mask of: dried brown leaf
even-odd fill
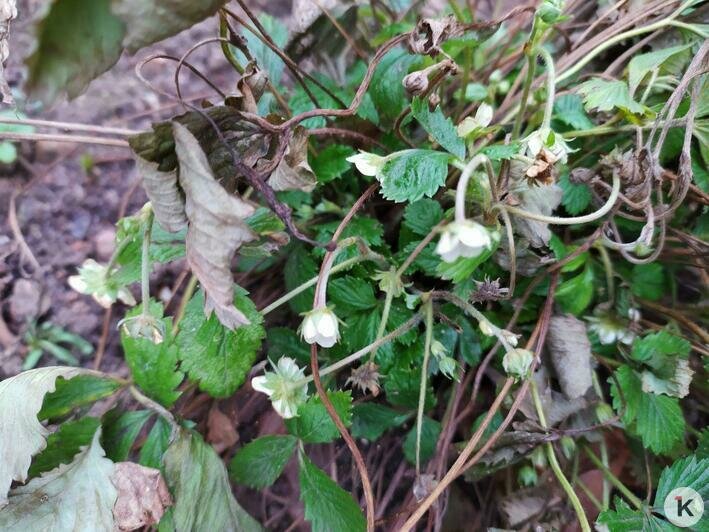
[[[409,42],[409,49],[415,54],[434,56],[441,52],[440,45],[453,35],[460,32],[461,28],[454,16],[450,15],[441,19],[425,18],[420,20],[410,35]]]
[[[316,183],[316,179],[314,174],[308,163],[307,158],[308,134],[304,127],[299,127],[295,129],[293,136],[288,145],[284,156],[269,178],[268,183],[271,188],[276,191],[293,190],[301,190],[307,192],[312,191]]]
[[[231,418],[225,414],[215,405],[210,409],[207,420],[207,440],[215,449],[218,454],[233,446],[238,441],[239,437],[234,424]]]
[[[12,105],[15,103],[4,75],[4,64],[9,56],[9,45],[8,41],[10,29],[10,24],[13,19],[17,17],[16,0],[3,0],[0,4],[0,96],[2,96],[2,103]]]
[[[188,263],[205,291],[205,311],[208,316],[214,310],[223,325],[231,330],[250,321],[233,305],[233,280],[230,268],[231,258],[241,245],[257,237],[243,220],[254,213],[254,207],[237,196],[228,194],[214,178],[206,156],[193,134],[184,126],[176,122],[172,126],[179,167],[179,182],[186,195],[186,214],[189,221],[186,243],[186,252]]]
[[[159,470],[142,466],[131,462],[118,462],[115,466],[111,480],[117,489],[118,494],[113,509],[113,515],[116,527],[121,531],[129,531],[158,523],[164,514],[166,507],[172,505],[172,500],[166,484]]]
[[[152,204],[154,214],[161,227],[170,232],[177,232],[187,226],[187,218],[185,212],[185,200],[177,184],[177,171],[175,170],[165,172],[158,169],[158,164],[146,160],[136,155],[135,159],[138,172],[142,179],[145,191]]]
[[[571,399],[583,396],[592,385],[591,347],[587,334],[585,323],[570,315],[558,315],[551,318],[548,334],[548,346],[552,363],[562,390],[567,397]]]

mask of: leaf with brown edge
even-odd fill
[[[142,466],[131,462],[118,462],[115,466],[111,479],[117,490],[117,498],[113,507],[113,517],[117,528],[121,531],[129,531],[156,524],[161,520],[167,506],[172,505],[172,499],[166,484],[159,470]]]
[[[162,228],[170,232],[178,232],[187,225],[187,218],[185,212],[185,200],[177,184],[177,174],[176,170],[166,172],[159,170],[158,164],[146,160],[137,155],[135,157],[137,171],[142,180],[144,189],[151,202],[156,219]]]
[[[274,191],[297,190],[308,192],[312,191],[316,184],[317,180],[307,160],[308,140],[308,134],[306,129],[299,125],[294,131],[293,136],[288,144],[285,154],[281,161],[268,179],[268,184]]]
[[[222,186],[215,180],[207,158],[194,135],[184,126],[175,122],[172,127],[179,168],[179,182],[186,195],[185,210],[189,222],[186,240],[186,252],[188,264],[200,282],[205,292],[205,313],[209,316],[214,310],[224,327],[231,329],[251,322],[233,304],[233,281],[230,269],[231,258],[241,245],[256,238],[244,220],[255,211],[254,207],[237,196],[228,194]]]

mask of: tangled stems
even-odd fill
[[[552,442],[545,442],[545,446],[548,461],[554,473],[570,501],[574,509],[583,532],[591,532],[591,528],[582,506],[573,488],[564,474],[558,462],[553,446]],[[529,380],[533,400],[538,417],[542,428],[547,429],[547,423],[535,379],[532,376]]]

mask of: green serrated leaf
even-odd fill
[[[688,43],[681,45],[675,46],[643,54],[634,55],[628,64],[628,77],[630,92],[634,93],[647,74],[654,70],[659,68],[662,64],[673,56],[691,47],[694,43]]]
[[[351,430],[353,438],[364,438],[370,441],[374,441],[380,438],[383,433],[391,429],[399,426],[409,418],[409,415],[399,413],[392,409],[376,403],[369,402],[355,405],[353,409],[353,422]]]
[[[313,396],[304,404],[299,407],[297,417],[285,420],[286,426],[290,433],[307,443],[327,443],[334,440],[340,436],[339,432],[319,397]],[[352,422],[352,400],[350,391],[338,391],[334,392],[328,392],[328,396],[345,426],[350,426]]]
[[[652,263],[648,264],[633,265],[631,285],[631,291],[635,296],[655,301],[661,299],[666,291],[665,275],[663,266],[658,263]]]
[[[495,240],[490,249],[484,250],[481,254],[476,257],[460,257],[452,262],[447,262],[440,260],[436,268],[437,276],[443,279],[452,281],[457,284],[469,279],[481,264],[491,257],[497,247],[499,240]]]
[[[115,380],[95,375],[79,375],[68,380],[59,378],[56,382],[56,389],[45,396],[41,409],[37,417],[42,420],[61,418],[76,409],[93,403],[99,400],[110,396],[120,388],[121,384]]]
[[[381,184],[381,193],[386,199],[396,202],[414,202],[426,196],[431,198],[445,182],[447,176],[449,155],[444,153],[431,150],[413,149],[400,152],[386,162],[377,177]]]
[[[679,487],[684,487],[693,489],[699,493],[703,500],[709,499],[709,458],[701,459],[694,455],[691,455],[675,461],[671,466],[664,469],[659,480],[654,502],[655,509],[662,509],[664,501],[670,492]]]
[[[171,432],[171,428],[168,422],[158,415],[146,439],[141,448],[139,455],[139,464],[157,469],[162,468],[162,458],[170,443]]]
[[[332,144],[323,149],[315,156],[310,156],[309,161],[312,169],[319,183],[327,183],[340,177],[344,173],[350,169],[351,164],[345,159],[356,152],[350,147],[345,145],[336,144]]]
[[[649,334],[641,338],[636,338],[633,344],[631,355],[633,359],[647,363],[652,366],[658,366],[664,357],[671,356],[685,358],[688,356],[691,350],[691,344],[686,340],[666,330],[662,330],[655,333]]]
[[[593,270],[588,264],[581,273],[561,283],[555,293],[555,299],[561,306],[564,311],[578,316],[589,306],[593,299],[594,291],[594,275]]]
[[[230,463],[229,468],[230,476],[235,482],[255,488],[262,488],[272,485],[281,474],[292,455],[298,441],[296,437],[288,435],[268,435],[253,440],[238,451]]]
[[[554,99],[553,118],[569,126],[574,130],[584,130],[594,127],[593,123],[585,112],[581,97],[575,94],[564,94]]]
[[[520,152],[520,142],[513,142],[509,144],[499,144],[487,146],[480,150],[481,153],[487,156],[490,160],[494,161],[509,160]]]
[[[46,448],[39,454],[34,457],[28,475],[34,477],[44,472],[52,470],[60,465],[72,462],[74,456],[80,452],[82,447],[90,444],[97,430],[101,424],[99,419],[94,417],[86,417],[73,421],[68,421],[60,425],[59,429],[48,436]]]
[[[306,456],[300,455],[300,478],[301,498],[305,507],[305,517],[311,524],[312,532],[326,532],[339,531],[356,532],[366,530],[366,521],[361,509],[351,496],[341,488],[321,470],[314,465]]]
[[[103,427],[102,442],[107,456],[115,462],[124,461],[128,459],[131,450],[139,433],[152,414],[150,410],[142,410],[122,412],[114,409],[108,412],[103,416],[102,423]]]
[[[421,428],[421,442],[420,455],[421,463],[425,463],[434,455],[437,443],[441,430],[441,423],[430,418],[424,415]],[[416,426],[414,425],[409,431],[406,436],[403,445],[403,451],[406,458],[410,463],[415,464],[416,460],[415,448],[416,446]]]
[[[409,204],[405,209],[403,224],[416,234],[422,236],[426,236],[432,229],[437,224],[443,219],[443,210],[440,204],[434,200],[425,198]]]
[[[310,348],[308,344],[304,342],[300,336],[294,329],[283,327],[272,327],[267,330],[267,336],[266,341],[268,349],[268,359],[277,360],[284,356],[289,356],[296,359],[300,365],[308,365],[310,361]]]
[[[215,312],[208,319],[204,315],[204,293],[200,290],[188,303],[176,340],[182,367],[187,373],[190,380],[198,383],[200,388],[214,397],[226,397],[232,394],[244,381],[255,359],[265,333],[262,323],[263,318],[247,295],[245,290],[235,285],[234,306],[250,320],[250,324],[241,326],[233,330],[229,330],[220,323]]]
[[[150,300],[150,316],[162,325],[163,333],[162,342],[155,344],[152,339],[128,334],[127,327],[131,322],[127,321],[125,326],[121,328],[121,341],[126,362],[130,369],[133,380],[147,395],[167,407],[172,406],[181,393],[176,389],[183,380],[184,376],[183,372],[178,369],[178,348],[172,333],[172,319],[163,317],[163,304]],[[138,319],[142,312],[142,305],[129,311],[126,315],[127,320]]]
[[[606,510],[600,513],[597,519],[597,523],[605,525],[609,531],[616,532],[668,532],[676,530],[673,526],[666,522],[661,520],[649,513],[641,510],[634,510],[624,501],[619,498],[615,498],[615,510]]]
[[[387,118],[391,123],[402,111],[406,102],[405,90],[402,83],[404,77],[414,65],[419,63],[421,59],[417,55],[410,54],[402,48],[397,47],[385,54],[375,70],[368,92],[380,116]]]
[[[394,367],[386,376],[384,382],[384,388],[387,400],[390,404],[407,408],[416,408],[418,404],[420,388],[420,368],[414,368]],[[425,402],[425,409],[429,409],[433,407],[435,403],[435,398],[430,382],[426,389]]]
[[[430,110],[428,100],[414,97],[411,104],[411,110],[412,114],[428,134],[442,147],[462,161],[465,157],[466,149],[464,140],[458,135],[451,119],[443,114],[440,105],[433,111]]]
[[[361,278],[350,276],[344,276],[333,280],[328,283],[328,293],[329,299],[334,303],[337,312],[343,311],[349,313],[371,309],[377,305],[377,299],[374,294],[374,289],[371,283]]]
[[[588,186],[582,183],[570,183],[569,176],[566,172],[560,176],[559,185],[562,189],[562,204],[568,213],[573,216],[581,214],[590,204],[592,197],[592,193]]]
[[[607,80],[599,78],[594,78],[579,85],[577,89],[584,97],[584,105],[587,110],[593,109],[604,112],[611,111],[616,108],[631,114],[645,115],[649,112],[648,108],[634,100],[631,95],[627,83],[621,80]]]

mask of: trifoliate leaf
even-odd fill
[[[111,9],[124,24],[126,29],[126,34],[122,44],[131,54],[143,47],[166,38],[188,28],[214,14],[223,4],[223,0],[208,0],[204,2],[193,2],[189,0],[153,0],[149,1],[135,0],[111,0]]]
[[[328,283],[328,295],[331,301],[333,302],[338,313],[342,310],[346,313],[360,311],[370,309],[377,305],[377,300],[374,294],[374,290],[371,283],[361,278],[350,276],[344,276],[333,280]]]
[[[319,183],[327,183],[338,178],[350,168],[350,164],[346,159],[356,152],[350,147],[338,144],[328,145],[315,156],[310,158],[310,163]]]
[[[301,492],[301,498],[305,507],[305,517],[311,524],[312,532],[346,531],[353,532],[366,531],[366,521],[361,509],[351,496],[341,488],[321,470],[314,465],[305,455],[300,456],[300,471],[299,475]]]
[[[104,457],[104,453],[99,443],[100,431],[96,431],[90,446],[75,457],[74,461],[67,465],[63,465],[32,480],[26,485],[15,488],[10,493],[7,506],[0,510],[0,529],[33,531],[46,530],[61,530],[103,532],[112,532],[116,529],[112,512],[118,493],[111,479],[114,472],[114,463]]]
[[[587,110],[597,110],[603,112],[611,111],[616,108],[631,114],[636,114],[643,115],[648,113],[648,108],[634,100],[625,81],[619,80],[607,80],[599,78],[594,78],[579,85],[577,89],[584,97],[584,103]]]
[[[115,409],[108,411],[103,417],[102,422],[103,429],[102,442],[107,456],[115,462],[125,461],[129,458],[130,452],[140,431],[153,413],[148,410],[141,410],[121,412]]]
[[[583,130],[592,128],[594,125],[593,123],[585,112],[581,98],[575,94],[563,94],[556,98],[554,102],[553,113],[553,118],[569,126],[574,130]]]
[[[81,447],[89,445],[101,423],[98,418],[90,417],[86,417],[73,421],[63,422],[56,431],[48,436],[46,448],[33,459],[29,472],[29,477],[34,477],[44,472],[52,470],[62,464],[69,464],[77,454],[81,451]]]
[[[655,509],[662,509],[664,501],[670,492],[679,487],[685,487],[693,489],[699,493],[703,500],[709,499],[709,458],[699,458],[693,454],[675,461],[671,466],[664,469],[659,480],[654,502]]]
[[[263,531],[262,527],[240,506],[233,496],[226,469],[223,463],[212,447],[205,443],[199,434],[182,428],[175,440],[169,447],[164,455],[165,477],[174,498],[173,518],[176,530],[204,530],[223,531],[230,530],[248,532]]]
[[[121,328],[121,341],[126,361],[131,370],[131,374],[136,384],[149,396],[167,407],[171,406],[181,394],[176,389],[184,378],[184,374],[177,368],[178,362],[178,348],[172,333],[172,319],[163,317],[163,309],[161,304],[151,300],[149,318],[159,325],[162,333],[161,341],[157,344],[153,338],[132,334],[129,329],[131,325],[142,319],[143,306],[137,307],[128,312]]]
[[[87,3],[80,0],[55,0],[39,3],[35,21],[35,48],[27,59],[28,77],[25,88],[30,98],[42,100],[46,104],[50,104],[64,93],[73,98],[82,93],[93,79],[107,70],[116,63],[122,52],[121,42],[124,32],[124,25],[111,13],[111,0],[97,0]]]
[[[304,404],[299,407],[297,417],[285,420],[286,426],[290,433],[307,443],[327,443],[339,437],[339,432],[322,402],[318,396],[313,396]],[[350,426],[352,422],[352,401],[350,391],[339,391],[335,392],[328,392],[328,396],[345,426]]]
[[[253,440],[238,451],[230,463],[229,468],[230,476],[235,482],[255,488],[262,488],[272,485],[281,474],[292,455],[298,440],[295,436],[285,435],[267,435]]]
[[[181,367],[186,371],[190,379],[198,383],[200,388],[214,397],[226,397],[232,394],[243,382],[255,359],[265,333],[262,323],[263,318],[247,295],[246,291],[234,284],[234,306],[251,322],[231,331],[221,324],[214,314],[207,319],[202,311],[204,293],[200,290],[188,303],[176,340]]]
[[[420,455],[421,463],[425,463],[434,455],[437,443],[441,430],[441,423],[426,416],[423,417],[421,429],[421,442]],[[416,425],[414,424],[407,434],[403,443],[403,450],[405,458],[412,464],[416,464]]]
[[[632,509],[623,499],[615,498],[615,510],[608,509],[600,513],[597,519],[597,523],[604,525],[607,530],[615,532],[670,532],[676,530],[673,526],[666,522],[645,511]]]
[[[71,367],[44,367],[24,372],[0,382],[0,425],[2,429],[0,436],[0,508],[6,503],[6,495],[13,480],[23,482],[27,479],[27,473],[33,456],[46,447],[46,441],[49,431],[39,421],[38,417],[45,395],[55,389],[57,379],[61,377],[68,379],[90,371]]]
[[[426,236],[436,224],[442,220],[443,216],[443,210],[440,204],[434,200],[425,198],[409,204],[405,209],[403,224],[416,234],[422,236]]]
[[[381,184],[381,193],[386,199],[397,202],[414,202],[425,196],[432,197],[445,182],[447,174],[449,155],[444,153],[431,150],[414,149],[400,152],[386,162],[377,178]]]
[[[685,358],[688,357],[691,349],[691,344],[686,340],[665,330],[662,330],[658,332],[649,334],[641,338],[636,338],[633,344],[631,355],[634,360],[640,361],[656,368],[660,367],[664,358],[668,356]]]
[[[220,321],[227,327],[233,329],[249,323],[248,318],[233,305],[233,286],[230,262],[235,251],[245,242],[252,241],[256,237],[244,220],[255,212],[255,207],[236,196],[229,194],[215,179],[206,156],[197,140],[188,128],[177,122],[173,122],[173,133],[179,166],[179,182],[186,195],[186,213],[189,223],[186,241],[188,264],[206,292],[205,311],[209,316],[214,309]]]
[[[406,414],[399,414],[397,411],[376,403],[368,402],[355,405],[353,409],[353,422],[351,430],[352,436],[356,438],[365,438],[371,442],[379,439],[384,432],[392,428],[398,427],[410,417]]]
[[[428,100],[416,97],[412,100],[411,107],[412,114],[425,130],[439,145],[458,158],[462,160],[465,156],[466,150],[464,140],[458,135],[451,119],[443,114],[440,105],[434,111],[430,111]]]

